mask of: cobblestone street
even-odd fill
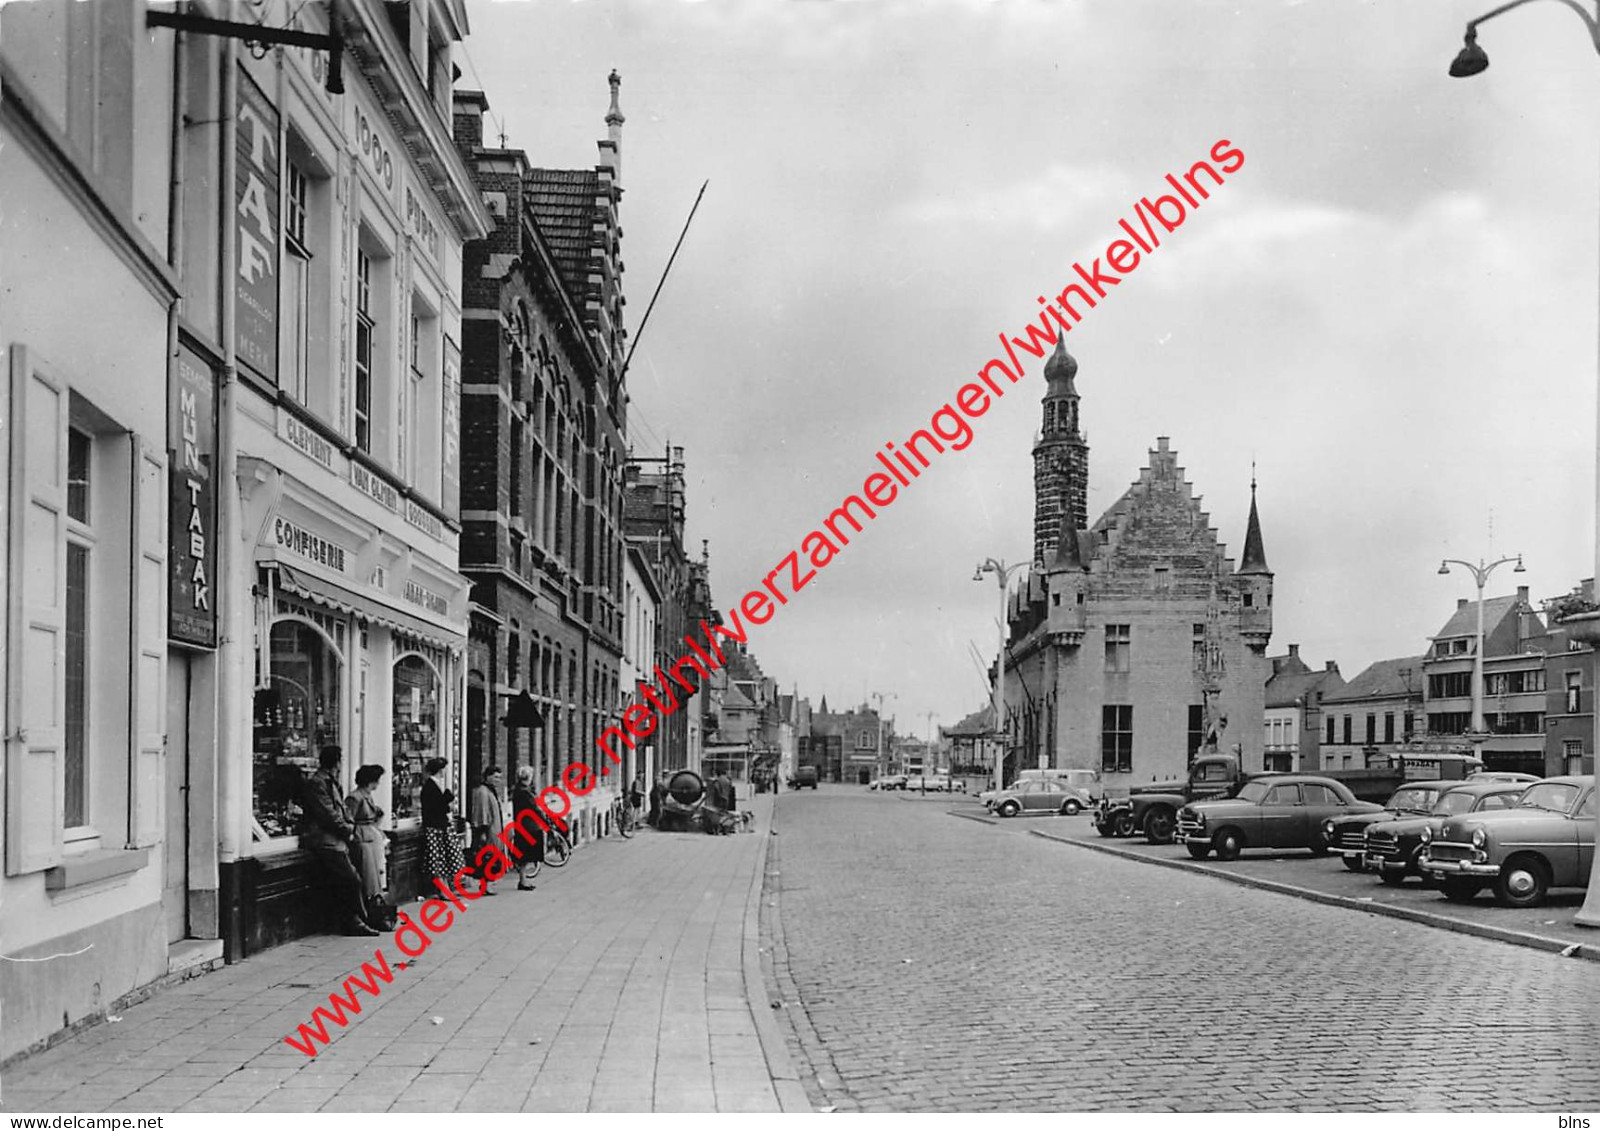
[[[908,802],[850,787],[825,787],[778,803],[763,904],[763,934],[775,948],[773,972],[812,1101],[844,1110],[1595,1110],[1600,1100],[1593,1050],[1600,1041],[1600,968],[1596,964],[1264,892],[1062,845],[948,815],[945,804]]]

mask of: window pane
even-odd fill
[[[71,828],[86,824],[88,820],[87,789],[88,776],[86,735],[87,727],[87,647],[86,630],[88,607],[89,553],[85,546],[68,543],[67,552],[65,631],[65,688],[64,827]]]
[[[67,512],[70,518],[81,523],[89,523],[90,436],[74,429],[69,431]]]
[[[338,655],[318,631],[299,621],[281,621],[272,627],[270,637],[270,686],[254,693],[253,799],[255,816],[269,837],[292,835],[300,813],[298,799],[302,782],[318,769],[320,749],[326,745],[342,745],[341,667]]]
[[[424,763],[438,750],[439,682],[432,667],[419,656],[408,656],[395,665],[393,684],[393,727],[391,815],[396,819],[419,815]]]

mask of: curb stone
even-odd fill
[[[1257,877],[1234,873],[1188,861],[1154,857],[1105,845],[1069,838],[1039,830],[1029,830],[1029,835],[1150,865],[1196,873],[1223,881],[1315,902],[1408,921],[1431,927],[1600,963],[1600,944],[1575,944],[1547,936],[1464,920],[1412,908],[1366,901]]]
[[[780,1108],[784,1113],[813,1111],[771,1009],[761,1008],[768,1000],[759,954],[759,923],[760,903],[778,800],[774,798],[765,823],[755,831],[762,839],[746,900],[742,933],[741,966],[747,1003]]]
[[[946,812],[951,816],[969,820],[990,825],[998,824],[998,820],[983,816],[952,810]]]

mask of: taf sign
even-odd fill
[[[216,543],[215,468],[216,428],[214,384],[211,368],[189,348],[180,345],[169,390],[168,440],[169,448],[169,637],[172,641],[204,648],[216,647]]]
[[[276,383],[278,342],[278,272],[280,157],[279,150],[279,114],[242,67],[238,75],[236,208],[235,347],[239,360],[267,382]]]

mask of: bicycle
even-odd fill
[[[572,846],[570,835],[556,826],[544,833],[544,856],[543,863],[553,868],[559,868],[565,866],[571,856]]]
[[[613,800],[610,809],[612,827],[625,839],[631,838],[637,830],[638,822],[637,810],[626,797],[619,796]]]

